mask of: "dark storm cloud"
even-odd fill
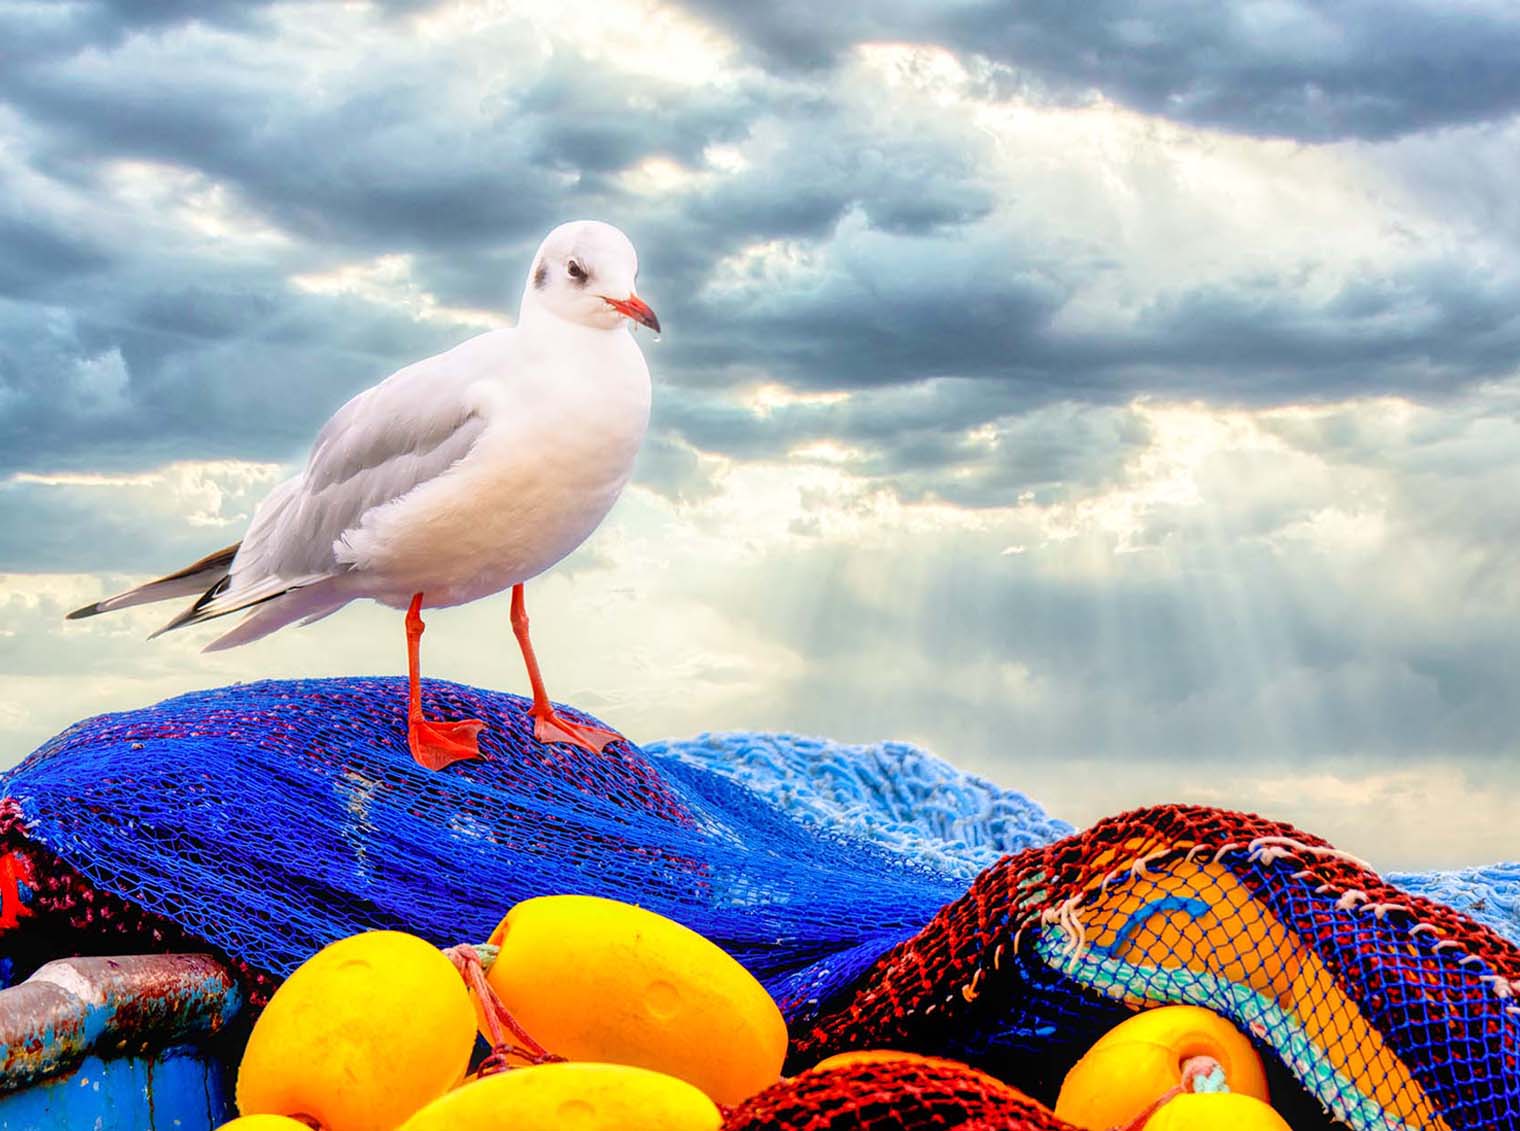
[[[385,316],[369,304],[345,297],[293,294],[275,282],[243,274],[235,283],[216,275],[162,279],[125,272],[115,276],[110,294],[92,294],[87,314],[77,315],[57,306],[0,301],[0,471],[149,468],[174,458],[245,458],[287,460],[304,453],[316,425],[358,389],[397,367],[403,359],[441,350],[458,337],[457,330]]]
[[[1027,376],[1030,386],[1050,385],[1044,357],[1030,365],[1030,347],[1069,295],[1069,285],[1035,267],[988,270],[979,247],[948,241],[940,245],[885,246],[806,288],[756,287],[732,298],[709,300],[702,323],[718,332],[692,362],[707,361],[720,369],[739,363],[758,365],[802,388],[842,388],[884,386],[942,376]]]
[[[52,131],[49,146],[38,155],[39,166],[64,177],[88,175],[75,168],[83,153],[90,164],[113,157],[155,161],[197,169],[235,184],[248,201],[283,226],[307,237],[360,249],[417,245],[447,246],[468,243],[483,231],[523,237],[543,226],[551,214],[550,182],[533,175],[532,139],[517,131],[472,122],[467,137],[427,128],[415,111],[420,91],[411,85],[357,90],[335,104],[313,105],[285,97],[275,83],[253,81],[240,71],[240,56],[202,63],[199,74],[145,68],[144,61],[125,60],[76,77],[54,68],[0,79],[0,93]]]
[[[152,33],[189,23],[246,31],[256,28],[273,0],[66,0],[14,0],[0,4],[0,75],[68,58],[85,49],[112,49],[134,34]]]
[[[764,84],[676,91],[581,61],[565,50],[516,68],[461,114],[446,105],[453,59],[419,50],[395,68],[346,72],[325,95],[300,96],[302,61],[261,25],[212,36],[165,21],[99,49],[97,27],[56,58],[37,57],[0,75],[0,93],[19,116],[14,128],[32,173],[93,204],[71,210],[32,182],[30,199],[0,226],[0,293],[37,303],[8,309],[0,372],[10,409],[3,423],[7,467],[60,468],[138,450],[144,463],[168,448],[190,455],[225,455],[238,444],[254,458],[283,458],[343,396],[447,339],[447,332],[356,303],[292,293],[286,275],[372,254],[414,251],[421,279],[445,303],[509,310],[537,236],[568,215],[615,215],[646,248],[644,274],[665,297],[661,313],[696,326],[704,313],[694,298],[719,257],[755,238],[823,238],[853,206],[894,234],[927,234],[987,214],[993,199],[949,141],[909,136],[876,138],[821,93]],[[134,216],[110,216],[110,161],[148,161],[223,184],[251,217],[265,217],[304,242],[263,258],[223,255],[214,246],[164,247],[132,230]],[[696,200],[686,215],[628,195],[612,178],[648,155],[698,166],[707,146],[740,141],[758,124],[780,137],[778,161]],[[60,375],[114,348],[128,375],[117,413],[71,420],[69,403],[47,393]],[[665,356],[694,375],[741,360],[747,342]],[[826,326],[795,330],[802,352]],[[816,145],[793,145],[798,129],[817,133]]]
[[[776,87],[763,105],[755,123],[762,140],[777,134],[785,143],[765,148],[765,162],[745,176],[728,179],[716,190],[698,195],[691,205],[696,220],[716,226],[736,225],[749,239],[823,234],[851,207],[859,207],[874,229],[904,236],[925,235],[971,222],[992,213],[998,198],[980,163],[987,150],[985,139],[968,137],[960,131],[934,130],[934,120],[892,122],[872,114],[870,107],[839,97],[797,97],[790,87]]]
[[[106,266],[110,260],[108,254],[53,227],[35,217],[0,214],[0,296],[24,297],[64,279]]]
[[[1139,8],[1125,1],[977,0],[931,5],[885,0],[863,5],[739,4],[724,0],[687,0],[685,5],[745,40],[772,67],[807,71],[828,68],[853,44],[874,41],[931,42],[1005,63],[1074,98],[1093,90],[1145,112],[1245,133],[1319,141],[1349,137],[1388,138],[1428,128],[1504,118],[1520,108],[1520,14],[1504,0],[1459,5],[1436,0],[1304,0],[1268,5],[1232,0],[1172,0]]]
[[[93,30],[64,61],[41,59],[0,73],[0,92],[14,112],[11,152],[29,157],[29,168],[0,166],[0,297],[13,299],[0,310],[0,469],[151,466],[168,452],[184,457],[290,458],[346,396],[409,361],[452,344],[468,330],[419,323],[403,311],[293,290],[288,277],[380,253],[416,251],[420,272],[445,302],[510,311],[534,244],[576,198],[583,213],[600,214],[604,176],[650,151],[692,160],[705,144],[735,135],[745,114],[697,99],[636,112],[608,73],[561,56],[536,69],[537,78],[480,99],[465,116],[441,113],[434,92],[448,88],[450,59],[417,53],[413,68],[389,80],[361,68],[332,99],[293,97],[303,63],[259,35],[207,36],[167,22],[108,51],[93,48]],[[170,217],[128,209],[116,202],[110,162],[149,161],[224,185],[251,222],[272,221],[299,238],[295,245],[254,252],[178,237]],[[112,404],[87,412],[68,391],[105,355],[124,378]]]
[[[1087,279],[1080,263],[1054,261],[1012,240],[947,238],[939,243],[869,235],[855,246],[839,248],[822,272],[791,288],[764,282],[705,300],[684,319],[694,327],[671,340],[669,354],[687,380],[719,388],[744,366],[782,377],[794,387],[821,390],[883,390],[938,377],[973,379],[982,388],[959,399],[955,425],[967,429],[1002,415],[1071,399],[1121,404],[1140,392],[1254,405],[1337,399],[1375,391],[1441,397],[1475,381],[1505,376],[1520,362],[1520,277],[1441,257],[1379,274],[1358,274],[1322,288],[1299,275],[1255,276],[1164,291],[1153,301],[1072,333],[1056,317]],[[721,440],[722,421],[703,420],[704,409],[693,403],[669,418],[700,446]],[[753,421],[739,421],[730,452],[753,454],[762,434]],[[987,262],[1021,266],[988,271]]]
[[[641,248],[642,284],[670,332],[650,353],[661,388],[656,417],[672,447],[649,473],[684,491],[681,448],[763,459],[830,436],[871,452],[869,467],[911,498],[934,494],[977,506],[1084,469],[1066,455],[1087,444],[1111,457],[1129,444],[1086,418],[1047,419],[1065,438],[1023,435],[999,452],[967,438],[973,429],[1075,401],[1118,406],[1140,392],[1260,405],[1379,391],[1432,396],[1512,371],[1520,354],[1520,284],[1511,272],[1477,269],[1444,252],[1391,269],[1348,266],[1339,284],[1311,287],[1297,265],[1199,284],[1149,285],[1150,300],[1068,327],[1071,302],[1125,267],[1096,240],[1052,242],[989,175],[990,142],[931,108],[906,116],[878,111],[869,85],[822,69],[835,50],[923,18],[920,5],[841,11],[739,5],[716,14],[775,56],[800,47],[808,18],[824,22],[812,70],[679,88],[583,58],[562,44],[545,56],[509,27],[492,71],[461,99],[456,45],[413,43],[393,8],[376,11],[374,64],[307,78],[312,63],[267,15],[205,7],[194,24],[133,6],[76,6],[75,17],[20,9],[4,18],[50,37],[51,49],[0,73],[0,94],[32,181],[0,168],[0,319],[0,469],[151,466],[167,454],[286,460],[300,453],[321,420],[356,389],[468,332],[351,298],[298,293],[288,277],[399,251],[414,255],[416,280],[445,304],[511,311],[536,239],[570,215],[603,215],[624,225]],[[173,220],[144,235],[130,210],[109,208],[113,160],[151,161],[217,183],[247,215],[295,237],[282,248],[252,253],[166,238]],[[668,198],[628,191],[619,177],[651,156],[698,170],[713,145],[745,145],[752,163]],[[788,408],[762,421],[712,395],[759,380],[860,394],[839,409]],[[1087,32],[1135,39],[1127,58],[1145,58],[1149,33],[1098,8],[1069,11]],[[806,265],[792,272],[734,256],[770,240],[798,249]],[[963,4],[935,16],[945,28],[969,27],[989,9]],[[1022,17],[1055,35],[1054,9],[1026,5]],[[941,378],[922,399],[895,395]],[[1216,16],[1211,25],[1234,33],[1239,16]]]
[[[1243,279],[1168,293],[1140,313],[1129,331],[1073,345],[1074,354],[1088,353],[1096,370],[1171,373],[1172,390],[1258,404],[1304,399],[1333,399],[1367,392],[1370,387],[1417,396],[1449,392],[1476,378],[1508,375],[1520,360],[1520,277],[1512,272],[1495,272],[1458,259],[1440,257],[1376,274],[1356,274],[1317,298],[1302,278],[1285,275]]]
[[[193,24],[240,32],[255,31],[266,24],[268,10],[278,4],[290,9],[303,6],[313,18],[320,18],[332,0],[10,0],[0,6],[0,63],[33,63],[46,57],[71,55],[84,47],[113,47],[134,34],[150,34],[184,25]],[[432,7],[435,0],[374,0],[373,7],[379,15],[404,16]]]
[[[51,175],[88,184],[101,162],[115,158],[156,161],[201,171],[233,185],[247,202],[291,232],[354,250],[475,249],[481,242],[532,241],[563,217],[567,198],[595,206],[606,202],[607,177],[652,154],[696,164],[707,145],[741,139],[757,110],[749,91],[669,93],[560,51],[543,58],[518,34],[467,102],[451,104],[445,92],[458,88],[457,59],[449,48],[402,50],[405,29],[395,30],[384,65],[342,72],[313,90],[299,49],[280,50],[278,31],[257,23],[234,34],[206,34],[165,19],[148,32],[99,51],[79,42],[66,57],[26,56],[0,74],[0,97],[41,128],[33,162]]]
[[[850,449],[849,471],[888,485],[906,500],[938,499],[970,508],[1011,506],[1023,497],[1049,503],[1053,493],[1068,494],[1114,480],[1124,464],[1152,439],[1148,426],[1132,409],[1060,402],[1017,414],[1008,412],[1014,398],[990,382],[938,380],[832,403],[791,403],[756,412],[721,396],[698,393],[675,399],[657,409],[657,423],[701,451],[720,452],[738,459],[793,458],[808,445],[827,441]],[[674,498],[691,493],[691,463],[668,454],[643,469],[642,480]],[[666,438],[665,447],[682,448]]]

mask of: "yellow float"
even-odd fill
[[[570,1131],[717,1131],[723,1120],[717,1107],[700,1089],[674,1077],[632,1066],[575,1062],[516,1069],[476,1080],[429,1104],[404,1124],[402,1131]]]
[[[288,1117],[276,1115],[259,1114],[240,1117],[222,1125],[215,1131],[311,1131],[308,1124]]]
[[[568,895],[533,898],[516,905],[489,939],[501,950],[488,974],[488,982],[523,1029],[545,1048],[572,1061],[592,1061],[643,1067],[688,1081],[721,1105],[734,1105],[778,1080],[787,1045],[785,1021],[764,988],[734,959],[711,942],[680,924],[635,906],[597,897]]]
[[[1220,1063],[1229,1091],[1265,1102],[1269,1097],[1262,1063],[1248,1039],[1228,1022],[1208,1010],[1190,1006],[1167,1006],[1141,1013],[1122,1022],[1098,1040],[1067,1074],[1056,1102],[1055,1115],[1080,1127],[1098,1131],[1129,1124],[1182,1080],[1182,1063],[1194,1057],[1209,1057]]]
[[[468,992],[451,962],[433,945],[406,933],[381,931],[357,935],[328,946],[299,967],[276,992],[254,1026],[238,1073],[237,1102],[242,1115],[311,1116],[327,1131],[392,1131],[422,1106],[458,1084],[465,1074],[475,1039],[475,1018]]]
[[[1186,1094],[1172,1099],[1145,1123],[1144,1131],[1257,1131],[1293,1131],[1275,1110],[1258,1099],[1238,1094]]]

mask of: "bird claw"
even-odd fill
[[[592,725],[573,722],[560,716],[551,709],[542,713],[535,710],[530,712],[535,720],[534,733],[536,739],[542,743],[558,742],[567,744],[595,753],[602,753],[605,747],[613,741],[623,741],[623,735]]]
[[[415,717],[409,720],[408,733],[408,745],[415,760],[424,767],[433,770],[440,770],[458,761],[481,758],[476,736],[487,726],[483,721],[471,719],[454,721],[435,721]]]

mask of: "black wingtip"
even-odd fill
[[[101,612],[100,603],[98,602],[75,610],[66,614],[65,620],[76,620],[85,618],[99,614]]]
[[[200,615],[200,611],[204,598],[182,612],[147,637],[151,641],[166,633],[207,618]]]

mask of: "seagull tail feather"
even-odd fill
[[[294,578],[268,577],[233,590],[231,575],[220,578],[191,605],[151,635],[150,640],[171,631],[275,602],[316,583],[328,579],[329,575],[315,574]]]
[[[66,619],[77,620],[125,608],[204,593],[222,582],[227,576],[241,543],[235,543],[202,558],[178,571],[68,613]]]
[[[347,604],[352,598],[334,591],[334,586],[318,583],[306,588],[288,590],[278,598],[261,604],[228,632],[218,637],[203,648],[202,652],[216,652],[239,646],[262,638],[298,620],[304,625],[336,612]]]

